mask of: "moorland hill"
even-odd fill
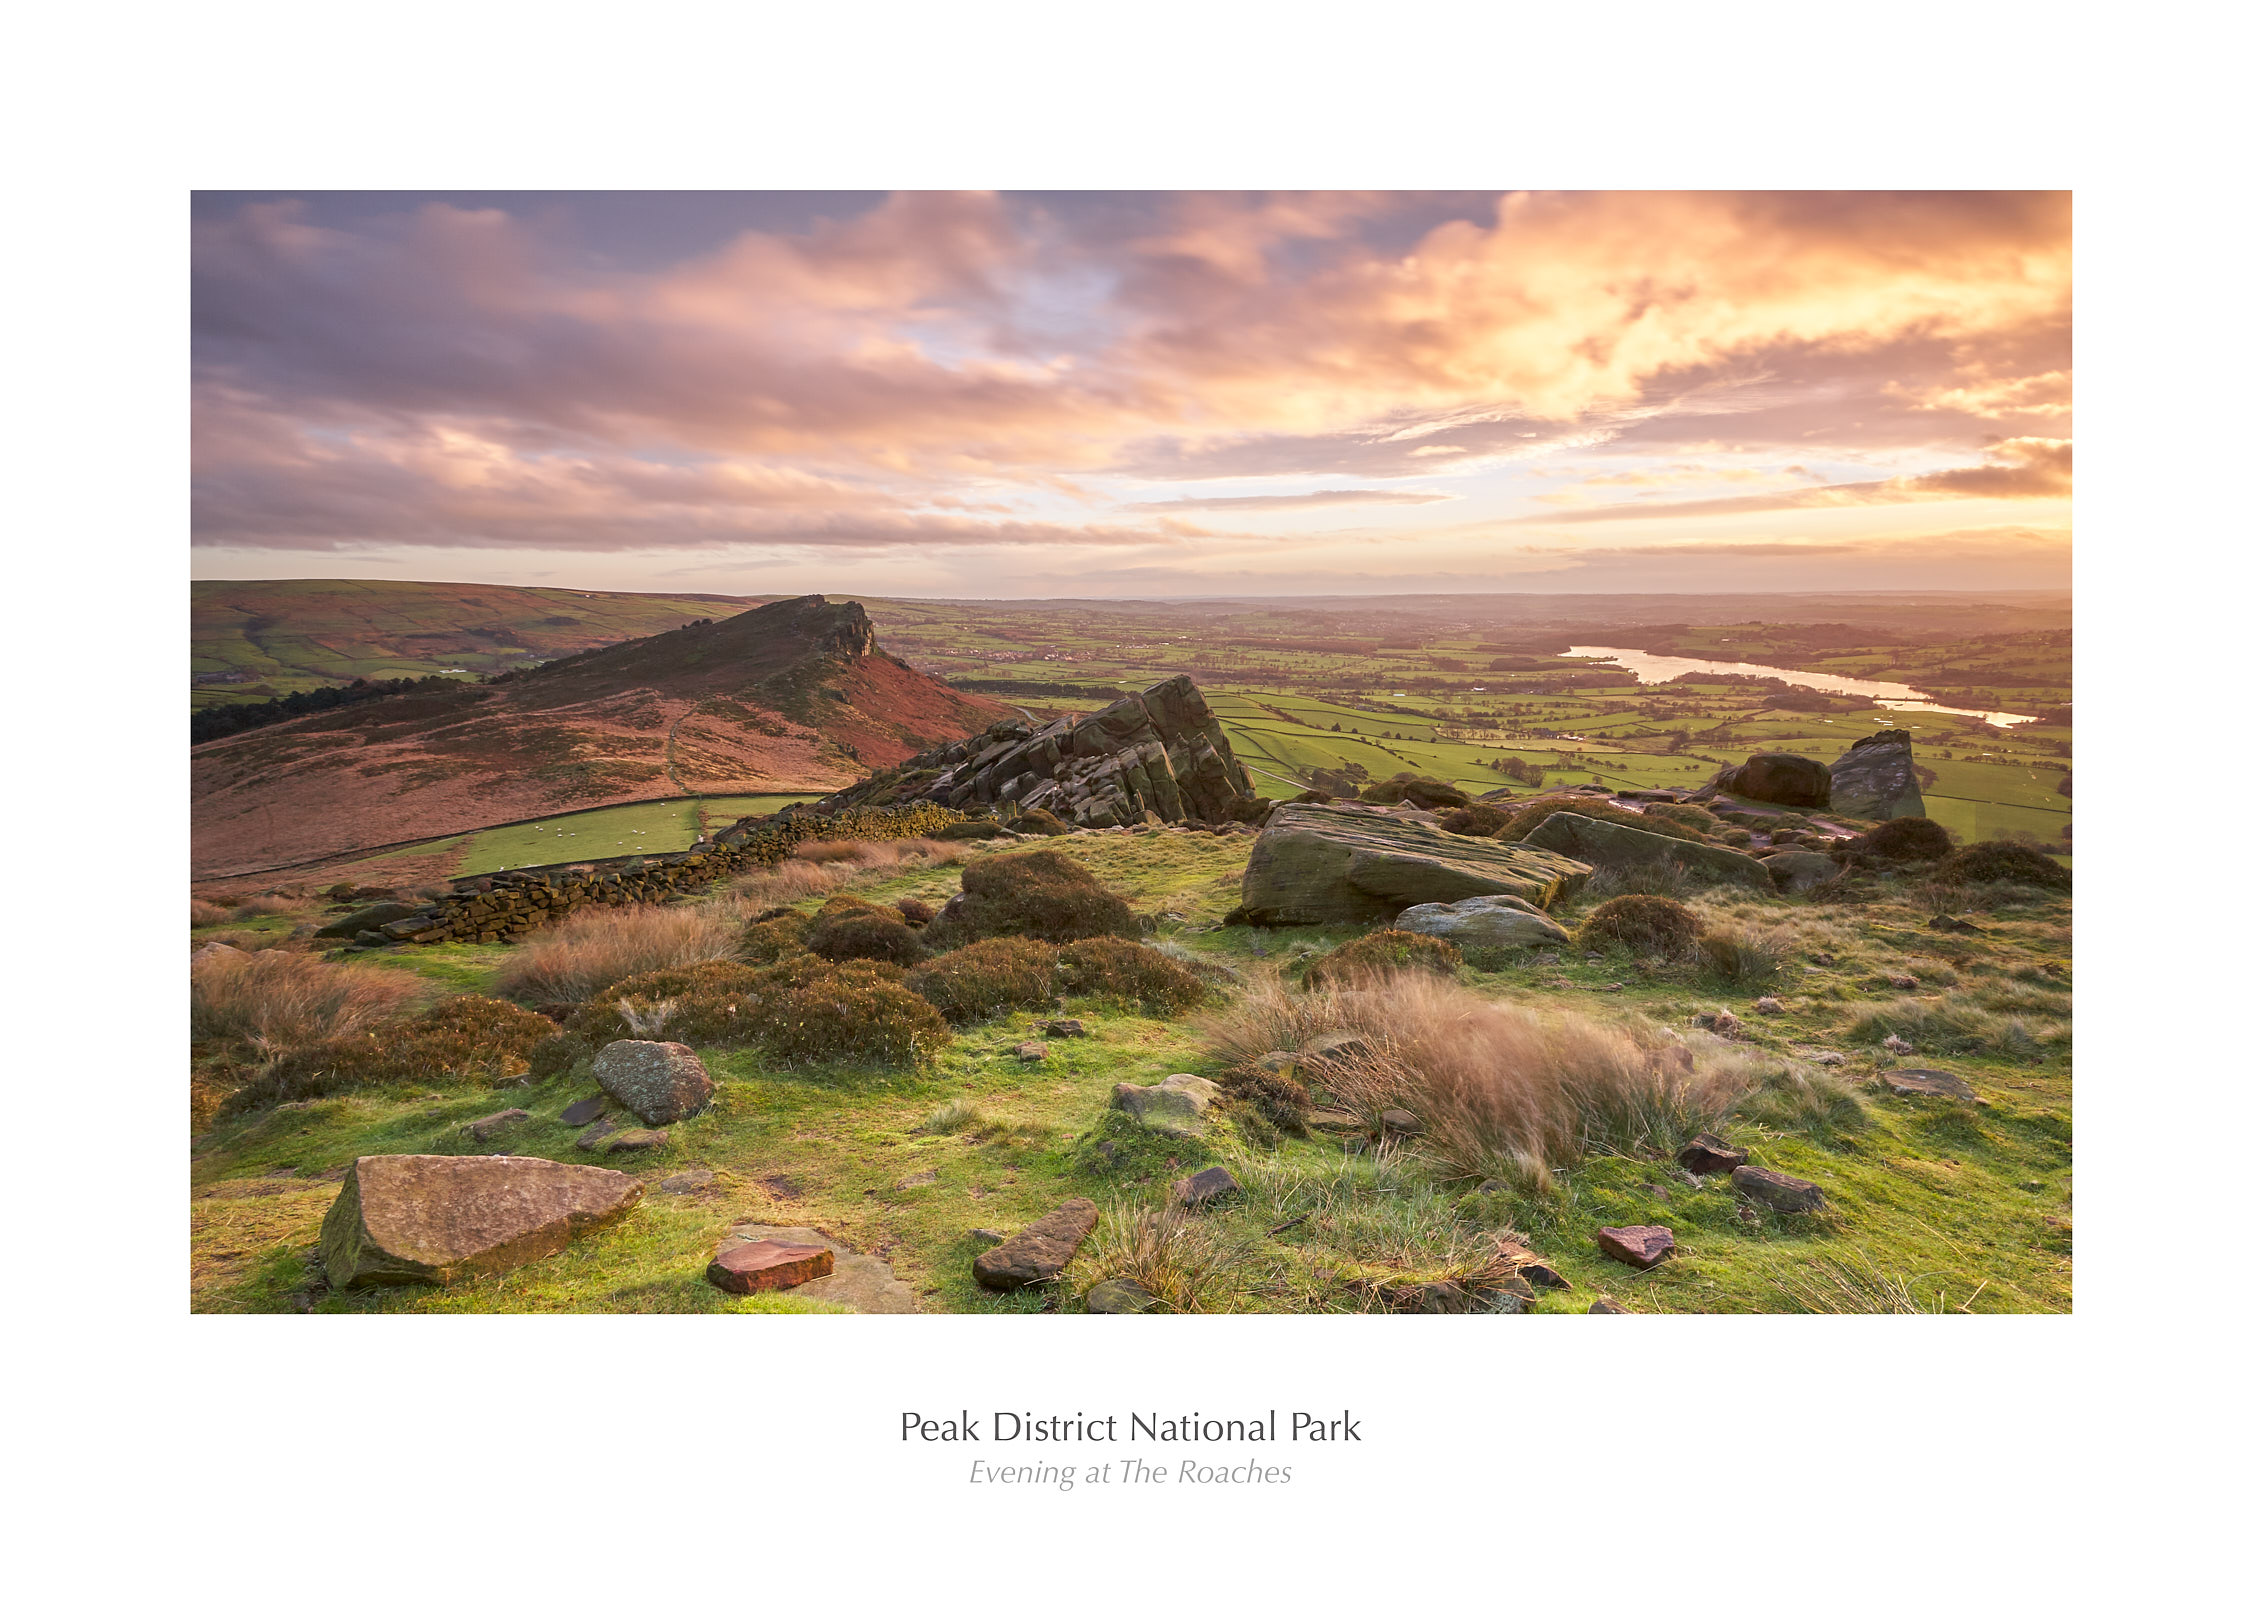
[[[478,684],[393,696],[289,720],[196,746],[192,758],[192,870],[198,877],[242,872],[613,802],[726,791],[835,789],[930,746],[968,735],[1011,713],[1001,702],[951,688],[880,649],[862,606],[807,595],[587,652]]]

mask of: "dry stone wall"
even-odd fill
[[[456,881],[453,892],[425,910],[356,935],[362,944],[511,941],[585,907],[662,903],[731,876],[779,863],[802,843],[819,840],[879,840],[926,836],[964,818],[963,813],[922,801],[910,805],[853,807],[827,813],[803,804],[769,816],[744,818],[709,841],[682,852],[507,872]]]

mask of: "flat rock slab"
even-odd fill
[[[1214,1081],[1195,1075],[1181,1073],[1168,1076],[1159,1084],[1147,1087],[1119,1081],[1114,1087],[1111,1103],[1148,1129],[1184,1137],[1196,1137],[1202,1133],[1204,1113],[1221,1090]]]
[[[680,1195],[698,1192],[714,1185],[715,1174],[710,1169],[688,1169],[668,1176],[655,1186],[659,1192],[671,1195]]]
[[[466,1130],[475,1142],[485,1143],[507,1135],[515,1125],[530,1121],[530,1113],[520,1108],[511,1108],[476,1120],[468,1125]]]
[[[1241,910],[1250,922],[1261,926],[1378,921],[1425,903],[1451,904],[1476,897],[1511,896],[1543,909],[1584,882],[1591,870],[1583,863],[1543,848],[1455,834],[1405,811],[1341,803],[1326,805],[1284,805],[1275,809],[1255,842],[1243,880]]]
[[[696,1052],[678,1042],[651,1040],[617,1040],[605,1046],[594,1059],[593,1070],[599,1085],[650,1126],[675,1122],[703,1108],[713,1096],[713,1084]]]
[[[1814,1183],[1767,1169],[1746,1165],[1735,1169],[1731,1175],[1732,1186],[1741,1194],[1781,1213],[1801,1213],[1822,1210],[1825,1204],[1824,1192]]]
[[[1201,1207],[1241,1192],[1240,1186],[1224,1167],[1215,1165],[1198,1171],[1174,1185],[1173,1195],[1182,1205]]]
[[[1078,1196],[998,1246],[982,1253],[973,1264],[974,1279],[984,1287],[1005,1292],[1058,1277],[1098,1220],[1097,1207],[1089,1200]]]
[[[605,1154],[621,1153],[628,1154],[639,1153],[664,1147],[668,1141],[668,1134],[664,1129],[643,1128],[627,1130],[605,1146]]]
[[[709,1282],[729,1293],[739,1294],[789,1289],[834,1272],[834,1254],[829,1248],[813,1244],[765,1239],[751,1242],[731,1241],[718,1250],[705,1273]]]
[[[607,1099],[605,1095],[600,1094],[577,1101],[565,1108],[559,1115],[559,1121],[570,1127],[583,1127],[596,1120],[603,1112]]]
[[[576,1143],[576,1148],[585,1151],[595,1150],[602,1142],[617,1131],[610,1118],[602,1118],[587,1127]]]
[[[1587,1314],[1631,1314],[1628,1309],[1608,1296],[1598,1298],[1590,1307]]]
[[[1780,894],[1803,893],[1838,876],[1842,865],[1830,856],[1816,851],[1794,849],[1781,851],[1768,857],[1764,863],[1765,869]]]
[[[1689,1172],[1701,1175],[1714,1175],[1732,1172],[1747,1161],[1747,1153],[1710,1134],[1697,1134],[1677,1152],[1676,1163]]]
[[[1112,1278],[1097,1284],[1087,1295],[1086,1310],[1094,1314],[1151,1314],[1163,1306],[1163,1302],[1133,1280],[1126,1278]]]
[[[323,1223],[320,1250],[331,1285],[341,1289],[377,1284],[449,1283],[467,1276],[505,1271],[557,1251],[578,1234],[615,1220],[635,1205],[643,1189],[639,1181],[606,1169],[514,1156],[379,1155],[357,1158]]]
[[[1692,879],[1750,889],[1762,894],[1773,894],[1776,887],[1764,863],[1738,850],[1651,833],[1566,810],[1553,813],[1527,836],[1526,844],[1597,866],[1626,867],[1641,865],[1680,866]]]
[[[1977,1093],[1971,1085],[1954,1074],[1937,1069],[1913,1068],[1890,1068],[1882,1074],[1883,1081],[1896,1093],[1943,1097],[1968,1102],[1977,1100]]]
[[[1675,1250],[1675,1238],[1670,1228],[1657,1225],[1636,1225],[1624,1227],[1598,1229],[1597,1244],[1606,1255],[1637,1268],[1646,1269],[1656,1266]]]
[[[861,1254],[811,1228],[754,1224],[741,1226],[719,1247],[718,1255],[738,1244],[765,1242],[819,1247],[832,1253],[832,1272],[784,1291],[793,1297],[828,1302],[864,1314],[917,1314],[920,1310],[917,1293],[911,1285],[896,1278],[888,1263],[877,1257]]]
[[[1526,901],[1513,895],[1476,896],[1448,904],[1433,902],[1412,906],[1401,912],[1393,924],[1396,930],[1444,939],[1459,946],[1478,948],[1523,948],[1570,943],[1567,930]]]
[[[1078,1038],[1085,1037],[1088,1031],[1086,1026],[1080,1019],[1066,1018],[1053,1018],[1045,1021],[1041,1030],[1049,1037],[1064,1038]]]

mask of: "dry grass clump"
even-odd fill
[[[1586,949],[1616,945],[1643,956],[1668,960],[1685,958],[1695,950],[1706,929],[1702,919],[1677,900],[1650,894],[1622,894],[1606,901],[1588,914],[1577,930],[1577,941]]]
[[[2011,884],[2056,891],[2071,890],[2071,872],[2051,857],[2028,846],[1998,839],[1987,840],[1958,849],[1933,870],[1936,881],[1950,885]]]
[[[191,906],[191,928],[215,926],[232,920],[233,912],[228,908],[208,900],[192,897]]]
[[[2071,1047],[2071,1027],[2040,1021],[2033,1025],[2023,1017],[1990,1010],[1965,998],[1932,1000],[1904,998],[1852,1007],[1846,1033],[1858,1043],[1881,1044],[1891,1034],[1923,1051],[1945,1054],[1988,1054],[2023,1060],[2040,1059]]]
[[[843,867],[790,859],[774,867],[741,876],[726,886],[719,898],[742,908],[772,908],[833,891],[850,875]]]
[[[1940,1315],[1966,1311],[1978,1294],[1978,1288],[1960,1304],[1951,1305],[1948,1293],[1927,1283],[1939,1274],[1909,1275],[1881,1267],[1857,1246],[1847,1246],[1815,1253],[1778,1275],[1778,1286],[1787,1299],[1801,1310],[1817,1314],[1844,1315],[1893,1314]]]
[[[1040,1009],[1050,1004],[1056,990],[1059,954],[1054,946],[1026,937],[985,939],[931,959],[909,977],[908,984],[953,1024],[966,1024],[1007,1011]]]
[[[702,905],[667,907],[638,906],[589,910],[535,932],[498,968],[493,985],[496,994],[526,1005],[581,1004],[610,986],[635,975],[730,957],[737,951],[742,929],[722,906]]]
[[[1242,1299],[1252,1260],[1248,1247],[1226,1235],[1202,1215],[1172,1204],[1154,1210],[1118,1204],[1103,1208],[1099,1222],[1070,1264],[1067,1286],[1079,1304],[1095,1285],[1112,1278],[1130,1278],[1179,1314],[1229,1311]]]
[[[966,866],[961,877],[963,896],[956,911],[939,917],[929,926],[928,937],[939,945],[973,939],[1021,935],[1058,943],[1103,936],[1130,937],[1136,930],[1128,902],[1104,888],[1083,865],[1057,852],[1041,850],[993,857]]]
[[[301,910],[315,903],[312,896],[281,893],[266,893],[246,899],[236,908],[235,915],[240,921],[265,916],[285,915]]]
[[[796,845],[791,852],[792,858],[815,863],[849,862],[861,866],[873,865],[881,852],[875,842],[854,840],[810,840]]]
[[[424,990],[420,979],[391,968],[327,960],[309,953],[273,950],[233,955],[208,954],[191,964],[190,1033],[193,1043],[247,1048],[270,1061],[294,1050],[336,1042],[370,1030],[400,1015]]]
[[[1379,982],[1400,971],[1420,970],[1438,974],[1451,974],[1463,965],[1462,953],[1452,943],[1435,937],[1394,930],[1381,930],[1349,941],[1315,961],[1301,980],[1307,989]]]
[[[1717,819],[1702,806],[1673,802],[1656,802],[1645,806],[1642,815],[1648,818],[1679,824],[1703,835],[1712,833],[1717,826]]]
[[[1781,933],[1770,929],[1739,925],[1716,927],[1700,936],[1695,943],[1698,956],[1714,975],[1726,981],[1741,984],[1764,984],[1780,976],[1791,956],[1791,942]]]
[[[558,1032],[550,1020],[503,1001],[479,995],[458,995],[442,1001],[424,1014],[384,1025],[361,1036],[297,1051],[278,1062],[228,1103],[227,1111],[328,1094],[356,1086],[391,1082],[512,1076],[529,1070],[529,1059],[541,1043]]]
[[[1206,1031],[1212,1056],[1228,1066],[1250,1066],[1258,1055],[1331,1031],[1350,1031],[1369,1045],[1344,1060],[1306,1060],[1306,1075],[1363,1116],[1398,1107],[1413,1112],[1424,1123],[1424,1153],[1458,1174],[1532,1173],[1567,1165],[1594,1151],[1668,1152],[1689,1135],[1719,1126],[1750,1077],[1709,1054],[1702,1063],[1664,1037],[1646,1038],[1573,1015],[1490,1001],[1432,973],[1403,971],[1368,987],[1290,991],[1274,984],[1254,989]]]
[[[1063,990],[1070,995],[1107,997],[1133,1003],[1158,1016],[1173,1016],[1202,1002],[1208,991],[1198,972],[1165,952],[1123,938],[1100,937],[1072,942],[1059,950]]]
[[[965,1099],[954,1097],[935,1109],[912,1128],[914,1135],[939,1136],[955,1133],[974,1121],[977,1115],[973,1106]]]

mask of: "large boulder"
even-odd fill
[[[1097,1208],[1091,1200],[1075,1196],[1022,1232],[977,1257],[972,1275],[981,1286],[996,1290],[1010,1290],[1057,1278],[1097,1222]]]
[[[1839,815],[1866,820],[1889,820],[1901,817],[1921,817],[1926,815],[1921,783],[1915,767],[1909,730],[1896,728],[1865,736],[1829,766],[1828,808]]]
[[[1568,933],[1562,926],[1519,897],[1502,895],[1473,897],[1450,904],[1429,903],[1408,907],[1394,922],[1396,930],[1446,939],[1460,947],[1511,948],[1570,943]]]
[[[1832,771],[1814,759],[1785,752],[1759,752],[1715,780],[1720,790],[1762,803],[1809,808],[1825,807],[1831,799]]]
[[[320,1251],[331,1285],[344,1289],[376,1284],[450,1283],[464,1276],[505,1271],[552,1253],[581,1233],[619,1218],[635,1204],[643,1187],[637,1180],[611,1170],[516,1156],[376,1155],[357,1158],[322,1225]]]
[[[1775,892],[1768,868],[1759,860],[1738,850],[1655,834],[1566,810],[1553,813],[1527,836],[1526,844],[1599,867],[1623,868],[1639,865],[1679,865],[1694,879],[1748,888],[1764,894]]]
[[[597,1055],[592,1067],[599,1085],[649,1125],[677,1122],[704,1107],[712,1096],[714,1086],[698,1054],[678,1041],[618,1040],[606,1045]]]
[[[1803,893],[1837,876],[1842,864],[1830,856],[1815,851],[1787,850],[1766,857],[1765,867],[1778,892],[1785,894]]]
[[[1290,804],[1276,808],[1253,847],[1243,879],[1241,912],[1252,924],[1267,925],[1357,922],[1393,918],[1410,906],[1506,895],[1542,909],[1577,887],[1590,874],[1587,865],[1547,849],[1449,833],[1411,812],[1340,803],[1323,806]]]

